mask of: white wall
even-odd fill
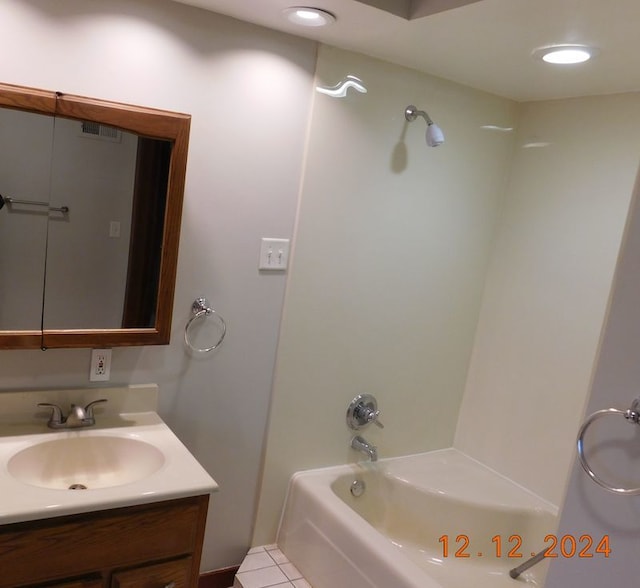
[[[485,272],[511,154],[513,136],[485,131],[480,126],[489,124],[511,126],[515,121],[515,103],[368,57],[322,46],[317,67],[318,85],[332,86],[351,73],[361,79],[369,90],[338,99],[317,93],[314,102],[292,268],[289,280],[278,355],[255,544],[273,541],[289,475],[297,470],[363,459],[348,447],[351,434],[345,423],[346,406],[355,395],[366,392],[376,395],[385,429],[369,428],[363,435],[378,446],[381,458],[451,446],[474,335]],[[404,108],[412,103],[427,110],[446,132],[446,145],[430,150],[425,143],[426,124],[421,118],[410,124],[404,120]]]
[[[546,588],[564,588],[568,586],[579,586],[583,588],[600,588],[607,585],[624,586],[637,586],[640,570],[638,554],[640,548],[640,497],[616,495],[608,492],[591,481],[575,461],[574,463],[557,536],[587,534],[594,538],[596,545],[604,535],[608,535],[611,552],[608,558],[595,553],[593,558],[562,558],[552,562],[546,584]],[[640,289],[640,209],[639,186],[636,182],[634,202],[619,263],[617,269],[609,311],[598,355],[597,364],[586,413],[578,409],[578,420],[598,410],[611,407],[626,410],[639,394],[640,370],[640,314],[638,310],[638,293]],[[621,415],[611,415],[595,422],[585,433],[585,445],[588,459],[598,475],[616,487],[639,488],[640,484],[637,465],[638,455],[638,428],[624,420]]]
[[[112,384],[157,382],[160,388],[162,416],[219,483],[222,491],[213,498],[206,535],[203,570],[238,564],[246,553],[251,531],[285,279],[284,275],[258,275],[257,265],[260,237],[290,237],[296,208],[315,57],[315,44],[164,0],[6,0],[0,4],[1,51],[12,58],[0,60],[0,81],[191,113],[192,123],[171,346],[115,349],[113,353]],[[89,350],[0,351],[0,386],[3,390],[87,386]],[[190,357],[183,348],[182,335],[193,299],[206,294],[227,321],[230,331],[220,352],[201,359]]]
[[[456,447],[520,483],[557,505],[561,502],[573,456],[574,440],[587,394],[640,155],[640,94],[624,94],[527,104],[523,105],[510,181],[487,277],[476,338],[455,440]],[[549,143],[546,147],[522,148],[533,141]]]

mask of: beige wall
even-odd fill
[[[574,439],[582,416],[640,156],[640,94],[619,95],[534,103],[523,106],[507,197],[489,267],[473,353],[455,441],[457,447],[556,504],[560,505],[574,454]],[[532,141],[550,143],[546,147],[522,148]]]
[[[111,386],[155,382],[159,385],[161,415],[221,486],[211,503],[202,563],[203,570],[240,564],[247,550],[252,528],[279,324],[286,275],[258,275],[257,262],[261,237],[290,237],[294,221],[311,96],[316,47],[314,43],[164,0],[5,0],[0,3],[1,41],[7,59],[0,60],[0,81],[191,113],[192,118],[181,242],[171,344],[167,346],[113,349]],[[64,350],[0,351],[0,390],[87,387],[90,355],[87,349]],[[220,352],[196,359],[186,352],[181,338],[194,298],[205,295],[228,322],[228,335]]]
[[[318,84],[332,86],[349,74],[359,77],[368,89],[368,94],[350,93],[341,100],[317,93],[314,102],[291,274],[289,279],[278,355],[255,544],[272,541],[290,475],[296,470],[362,459],[349,448],[350,432],[345,423],[346,406],[355,395],[368,391],[378,398],[384,430],[369,428],[363,435],[378,446],[381,458],[451,446],[476,325],[485,271],[511,153],[513,136],[480,129],[487,124],[510,126],[515,122],[516,106],[511,102],[368,57],[322,46],[317,67]],[[447,143],[436,150],[425,146],[425,121],[405,122],[404,110],[411,102],[426,110],[445,131]]]

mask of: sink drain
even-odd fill
[[[88,489],[86,485],[80,483],[76,483],[71,485],[67,488],[70,490],[83,490]]]

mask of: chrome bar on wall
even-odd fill
[[[47,207],[50,211],[54,212],[69,213],[69,207],[65,206],[57,207],[52,207],[46,202],[36,201],[32,201],[17,199],[9,197],[4,197],[4,201],[9,205],[18,204]]]
[[[541,561],[545,558],[546,554],[550,549],[546,548],[533,556],[522,564],[510,570],[509,573],[510,577],[514,579],[518,578],[522,573],[528,569]]]
[[[0,210],[4,205],[5,203],[10,205],[17,204],[47,207],[49,211],[56,212],[60,212],[64,214],[68,213],[70,209],[66,206],[58,207],[53,207],[49,206],[49,203],[40,201],[33,201],[17,199],[9,197],[4,197],[0,194]]]
[[[594,482],[606,490],[621,495],[626,495],[635,496],[640,495],[640,487],[631,488],[621,487],[617,487],[605,481],[596,474],[588,463],[584,446],[584,437],[587,430],[594,421],[606,416],[616,414],[620,414],[629,422],[633,424],[640,425],[640,397],[634,399],[629,409],[625,411],[620,409],[612,408],[598,410],[589,416],[582,424],[578,434],[577,447],[578,459],[583,469]]]

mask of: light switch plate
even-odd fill
[[[261,243],[259,263],[259,270],[278,271],[283,271],[287,269],[288,263],[290,244],[290,239],[270,238],[262,238]]]
[[[120,236],[121,229],[121,225],[120,221],[118,221],[112,220],[114,221],[110,221],[109,228],[109,237],[112,238],[119,238]]]

